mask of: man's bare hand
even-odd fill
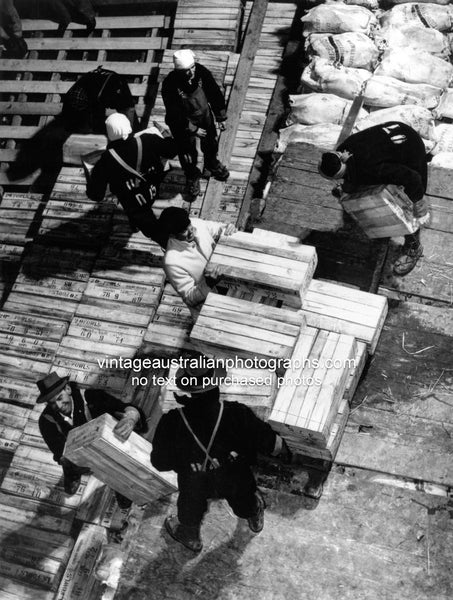
[[[220,132],[222,132],[226,130],[226,122],[224,121],[220,122],[218,122],[218,127]]]
[[[129,438],[131,434],[134,429],[136,423],[136,419],[132,416],[128,415],[124,415],[114,428],[113,432],[117,437],[123,441],[125,441]]]
[[[206,137],[207,133],[208,132],[204,129],[199,127],[196,132],[195,135],[200,138],[202,138]]]
[[[232,235],[238,231],[235,225],[233,224],[228,224],[222,232],[223,235],[228,236]]]

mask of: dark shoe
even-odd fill
[[[69,495],[73,495],[77,493],[81,481],[80,477],[76,479],[69,479],[65,477],[64,480],[64,489],[65,493]]]
[[[210,176],[214,177],[217,181],[225,181],[229,178],[230,174],[226,166],[219,162],[216,167],[208,167],[204,169],[204,174],[210,173]]]
[[[199,533],[199,527],[195,526],[189,526],[180,524],[176,516],[171,516],[166,518],[164,524],[167,531],[172,538],[183,545],[187,548],[196,553],[200,552],[202,550],[203,546]]]
[[[261,532],[264,526],[264,516],[265,502],[261,493],[258,489],[255,493],[257,503],[257,511],[255,515],[247,519],[249,527],[252,532],[257,533]]]
[[[313,499],[317,500],[321,498],[323,491],[323,483],[321,483],[317,485],[307,485],[304,490],[304,495]]]
[[[118,506],[120,509],[125,510],[130,508],[132,504],[132,500],[131,500],[121,494],[117,493],[115,495]]]
[[[194,177],[188,178],[186,184],[186,189],[185,187],[186,192],[192,200],[188,201],[192,201],[196,199],[201,192],[200,181],[200,176],[196,176]]]
[[[423,247],[421,244],[415,245],[413,244],[409,246],[403,246],[401,255],[395,262],[393,266],[393,274],[400,276],[404,276],[411,272],[423,254]]]

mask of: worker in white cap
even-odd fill
[[[178,146],[178,152],[181,164],[186,176],[188,200],[193,201],[200,192],[200,179],[202,174],[197,165],[198,157],[196,142],[198,136],[204,157],[204,167],[203,176],[207,178],[211,176],[220,181],[226,181],[229,176],[228,170],[218,159],[218,142],[215,121],[219,124],[219,128],[223,131],[226,118],[226,108],[224,96],[212,74],[207,68],[196,62],[194,53],[189,49],[175,51],[173,56],[174,70],[164,79],[162,87],[162,95],[166,110],[166,121]]]
[[[177,153],[175,141],[170,137],[163,137],[155,127],[133,134],[129,119],[124,114],[115,112],[109,115],[105,123],[109,143],[107,149],[98,161],[87,178],[87,196],[94,201],[103,201],[108,184],[112,193],[116,195],[129,218],[133,231],[139,230],[165,248],[168,236],[159,231],[157,219],[151,207],[158,194],[159,185],[164,175],[164,171],[161,159],[173,158]]]

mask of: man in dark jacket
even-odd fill
[[[61,115],[65,128],[72,133],[91,134],[105,134],[105,118],[112,112],[120,112],[127,116],[133,129],[137,130],[138,123],[135,111],[135,102],[125,77],[113,71],[99,67],[93,71],[84,74],[70,88],[63,98],[63,106]]]
[[[197,166],[197,155],[196,138],[200,139],[201,149],[204,155],[204,177],[212,176],[220,181],[226,181],[229,176],[228,170],[218,159],[218,141],[214,117],[223,130],[226,117],[226,109],[224,96],[210,71],[200,64],[195,62],[195,57],[192,51],[188,49],[175,51],[173,58],[175,68],[164,80],[162,86],[162,96],[166,111],[166,121],[178,145],[179,158],[187,179],[187,192],[192,199],[196,198],[200,191],[200,181],[201,173]]]
[[[28,50],[27,44],[23,37],[22,26],[21,20],[12,0],[0,0],[0,45],[4,45],[6,52],[2,58],[23,58]]]
[[[257,452],[277,455],[287,458],[291,455],[286,445],[270,426],[257,417],[247,406],[236,402],[220,402],[219,381],[226,376],[226,371],[219,367],[205,368],[202,361],[198,358],[186,359],[186,367],[178,370],[176,374],[176,385],[190,396],[174,396],[184,408],[171,410],[160,419],[154,436],[151,460],[154,467],[161,471],[174,470],[178,476],[179,497],[177,503],[178,517],[168,517],[165,521],[166,530],[174,539],[195,552],[201,551],[200,526],[207,509],[207,500],[211,498],[226,498],[233,511],[238,517],[247,519],[250,529],[257,534],[263,529],[265,501],[257,488],[251,465],[256,462]]]
[[[319,173],[330,180],[343,178],[342,191],[346,193],[352,193],[362,186],[393,184],[404,187],[405,193],[414,204],[414,215],[422,226],[429,221],[429,212],[427,204],[423,198],[427,185],[427,164],[425,147],[421,138],[416,131],[406,124],[398,122],[388,122],[364,130],[350,136],[333,152],[324,153],[319,165]],[[420,242],[420,229],[414,233],[406,235],[401,255],[394,264],[393,270],[396,275],[405,275],[412,270],[423,253],[423,248]]]
[[[88,177],[87,188],[87,196],[96,201],[103,201],[108,183],[112,193],[116,195],[129,218],[132,228],[140,230],[145,236],[149,237],[165,248],[168,235],[160,230],[157,220],[151,207],[158,194],[158,189],[164,173],[161,158],[173,158],[177,152],[175,141],[171,137],[164,138],[156,133],[147,133],[147,129],[133,136],[130,124],[126,116],[120,113],[113,113],[106,119],[106,126],[109,143],[108,148],[96,164]]]
[[[37,403],[47,403],[38,421],[40,431],[43,438],[53,455],[54,460],[62,466],[64,477],[64,491],[70,495],[77,493],[81,475],[89,470],[76,465],[64,457],[63,453],[67,437],[70,430],[106,413],[120,419],[113,432],[122,440],[127,440],[133,430],[140,433],[146,431],[147,427],[145,416],[141,410],[123,402],[101,389],[92,389],[82,390],[74,383],[70,382],[68,377],[59,377],[55,371],[36,383],[40,392]],[[119,505],[123,508],[129,507],[132,501],[117,493],[116,497]]]

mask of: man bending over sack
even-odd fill
[[[394,184],[402,187],[414,206],[414,216],[422,226],[429,221],[429,209],[424,197],[427,186],[427,164],[425,147],[422,139],[416,131],[404,123],[392,121],[369,128],[350,136],[334,151],[324,153],[319,164],[319,173],[327,179],[343,179],[342,190],[345,194],[355,192],[361,187],[386,184]],[[420,228],[415,233],[406,235],[401,254],[393,266],[393,272],[397,275],[403,276],[409,273],[423,254],[423,248],[420,242]]]
[[[133,431],[140,433],[147,431],[146,419],[141,409],[122,402],[101,389],[80,389],[77,384],[69,381],[69,377],[59,377],[56,372],[52,372],[37,383],[40,393],[36,403],[47,403],[39,419],[39,427],[42,437],[53,454],[54,460],[62,466],[64,477],[64,489],[67,494],[72,495],[77,492],[82,474],[90,470],[76,465],[64,457],[63,453],[68,434],[70,430],[106,413],[120,420],[114,429],[114,434],[123,441],[127,440]],[[131,501],[120,494],[116,493],[117,502],[120,508],[127,508],[131,505]]]

